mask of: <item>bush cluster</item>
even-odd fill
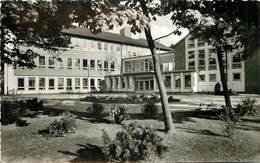
[[[247,115],[255,115],[256,113],[256,99],[252,99],[248,97],[244,99],[243,98],[242,102],[237,105],[236,112],[242,116]]]
[[[111,140],[111,139],[105,131],[104,132],[103,136],[104,144],[103,151],[105,155],[108,160],[125,161],[133,161],[146,160],[150,160],[154,159],[154,157],[158,156],[162,156],[163,153],[167,151],[168,147],[162,144],[162,138],[156,134],[156,130],[152,128],[139,126],[135,123],[131,123],[131,124],[123,126],[123,130],[118,132],[114,140]]]
[[[94,116],[96,119],[97,120],[99,120],[103,118],[104,114],[103,113],[104,109],[103,105],[98,103],[94,102],[91,107],[90,107],[86,110],[91,113],[93,117]]]
[[[150,102],[152,103],[148,103],[143,106],[142,111],[143,115],[147,118],[157,118],[158,113],[159,109],[159,108],[158,104],[157,106],[155,102]]]
[[[40,130],[39,129],[39,133],[48,138],[49,137],[63,137],[73,133],[75,133],[77,126],[76,120],[74,116],[69,115],[65,117],[64,117],[59,120],[54,120],[46,129]]]
[[[120,124],[127,118],[128,118],[127,108],[126,105],[120,105],[116,104],[111,106],[110,115],[110,119],[112,119],[115,123]]]
[[[128,103],[137,104],[144,103],[153,101],[158,102],[160,102],[160,97],[156,95],[144,96],[146,95],[132,95],[125,97],[113,97],[107,96],[97,97],[93,95],[89,96],[86,96],[86,98],[82,100],[85,101],[89,102],[104,103],[121,103],[130,104]]]

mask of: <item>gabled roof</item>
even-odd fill
[[[77,27],[78,28],[67,29],[63,30],[63,33],[69,35],[77,37],[86,38],[96,40],[112,42],[122,44],[130,45],[135,46],[148,48],[148,45],[146,40],[144,39],[134,39],[130,37],[124,36],[119,34],[108,32],[103,32],[98,34],[94,34],[89,31],[89,30],[85,28]],[[173,49],[166,46],[157,42],[155,42],[157,50],[158,49],[169,51],[173,51]]]

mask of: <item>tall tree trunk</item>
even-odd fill
[[[4,83],[5,85],[4,80],[4,63],[3,65],[4,61],[3,63],[4,49],[4,45],[5,47],[4,40],[4,34],[5,36],[3,25],[2,27],[2,23],[1,21],[0,33],[1,31],[0,36],[1,34],[0,38],[1,37],[0,54],[1,52],[0,57],[1,65],[0,69],[1,67],[0,72],[0,90],[1,88],[0,94],[3,95],[4,93]]]
[[[150,28],[148,25],[145,29],[145,33],[150,51],[151,51],[154,66],[154,70],[157,83],[158,86],[161,99],[162,108],[164,119],[165,131],[168,133],[175,133],[176,131],[173,125],[172,116],[170,111],[169,108],[167,93],[164,85],[161,73],[160,66],[159,56],[157,53],[156,49],[155,44],[152,37]]]
[[[217,53],[219,68],[221,80],[222,85],[223,89],[223,91],[226,107],[227,119],[228,119],[232,118],[230,116],[230,112],[232,108],[230,97],[228,90],[227,79],[225,73],[223,61],[222,57],[223,53],[222,49],[219,46],[217,49]]]

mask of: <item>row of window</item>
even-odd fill
[[[208,62],[208,69],[211,70],[215,70],[217,69],[216,58],[216,54],[214,49],[209,49]],[[198,66],[198,70],[205,70],[206,68],[206,61],[205,50],[198,50],[198,63],[197,61]],[[191,69],[195,69],[195,51],[188,51],[188,68]],[[232,69],[241,68],[242,64],[241,63],[241,59],[239,55],[233,55],[232,58]],[[226,66],[228,66],[225,55],[222,56],[223,62],[223,64]]]
[[[50,78],[41,77],[37,78],[33,77],[28,77],[28,81],[27,85],[25,82],[25,78],[23,77],[19,77],[17,80],[17,89],[20,90],[25,90],[25,87],[28,87],[28,90],[36,90],[36,88],[37,86],[39,90],[73,90],[73,87],[75,90],[88,89],[89,85],[89,79],[90,81],[90,87],[91,89],[95,89],[95,79],[91,78],[92,79],[84,78],[56,78],[58,79],[48,77]],[[97,88],[99,88],[102,79],[97,79]],[[73,79],[74,81],[74,86],[73,83]],[[38,84],[36,87],[36,83]],[[38,80],[38,82],[35,81]]]
[[[232,76],[233,74],[232,79],[234,81],[241,81],[241,73],[233,73]],[[209,82],[216,82],[217,80],[216,74],[209,74],[209,78],[208,76]],[[199,81],[202,82],[206,82],[205,74],[200,74],[199,77]]]
[[[141,60],[125,61],[125,65],[124,65],[126,74],[127,73],[140,72],[154,71],[153,63],[152,59],[143,59]],[[160,65],[161,71],[173,71],[175,68],[175,63],[173,62],[161,62]]]
[[[175,74],[173,77],[174,83],[174,87],[178,89],[182,88],[181,87],[181,75],[179,74]],[[187,74],[188,75],[184,75],[184,88],[191,88],[191,75]],[[171,80],[172,80],[170,75],[166,75],[164,79],[164,83],[166,88],[171,88]]]
[[[188,46],[186,47],[190,48],[194,48],[196,44],[195,43],[195,38],[194,40],[191,36],[188,40]],[[205,46],[205,41],[200,38],[198,38],[197,41],[197,47],[200,47]]]
[[[45,67],[52,69],[56,68],[61,69],[65,69],[63,68],[70,69],[81,69],[85,70],[89,69],[92,70],[100,70],[109,71],[107,70],[114,71],[115,69],[115,62],[113,61],[109,61],[111,62],[104,60],[106,61],[100,60],[92,60],[77,58],[64,58],[60,60],[56,61],[57,60],[53,57],[49,57],[41,56],[39,58],[38,67],[41,68],[47,68]],[[46,58],[48,58],[48,63],[46,66]],[[66,60],[66,64],[65,62]]]

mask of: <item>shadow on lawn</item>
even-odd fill
[[[239,124],[237,128],[243,130],[251,131],[255,131],[260,132],[260,127],[255,126],[251,126],[244,124]]]
[[[207,129],[197,129],[199,130],[195,129],[181,127],[176,127],[183,130],[186,132],[190,133],[199,134],[213,136],[223,136],[225,135],[218,134],[211,131]]]
[[[69,161],[72,163],[81,162],[103,162],[105,161],[105,157],[100,147],[96,145],[88,144],[84,145],[80,144],[76,144],[81,147],[83,148],[78,149],[75,153],[68,151],[57,151],[66,155],[76,156],[74,157],[77,157]]]
[[[197,118],[213,120],[219,120],[218,115],[217,117],[218,113],[217,112],[209,111],[201,111],[191,110],[189,111],[177,111],[172,113],[172,116],[175,123],[182,123],[186,121],[191,122],[196,122],[191,118]]]

